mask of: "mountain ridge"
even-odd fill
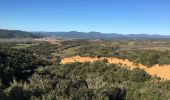
[[[50,37],[54,37],[64,39],[133,39],[137,40],[144,39],[170,39],[170,35],[162,35],[152,34],[154,35],[146,34],[127,34],[111,33],[104,33],[92,31],[90,32],[80,32],[76,31],[62,32],[45,32],[41,31],[37,32],[31,32],[18,30],[14,30],[0,29],[0,38],[37,38]]]
[[[40,32],[43,34],[49,36],[53,36],[61,38],[65,38],[80,39],[170,39],[170,35],[162,35],[152,34],[154,35],[146,34],[125,34],[113,33],[109,33],[93,32],[95,31],[89,32],[82,32],[74,31],[71,31],[67,32]]]
[[[18,30],[12,30],[4,29],[0,29],[0,38],[6,39],[11,38],[40,38],[44,36],[40,34],[35,34],[30,32]]]

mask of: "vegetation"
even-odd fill
[[[53,59],[52,58],[52,53],[55,53],[56,52],[58,48],[56,47],[59,45],[52,44],[45,42],[41,42],[43,43],[39,43],[38,45],[33,45],[26,48],[27,50],[33,52],[35,54],[37,54],[35,55],[41,58]]]
[[[164,51],[148,50],[142,50],[120,51],[120,47],[116,46],[112,47],[94,46],[84,46],[80,48],[76,51],[78,52],[77,54],[81,56],[99,57],[115,57],[123,59],[128,59],[133,61],[137,63],[140,63],[149,67],[150,67],[156,64],[160,64],[161,65],[166,64],[170,64],[170,52],[168,51]]]
[[[0,29],[0,38],[4,38],[2,39],[7,38],[39,38],[43,36],[38,34],[37,35],[32,33],[23,31],[13,30],[6,30]]]
[[[78,51],[78,55],[84,56],[97,57],[95,56],[100,57],[111,57],[117,55],[116,50],[118,50],[118,47],[117,46],[113,47],[109,47],[95,46],[85,46],[77,50]]]
[[[151,76],[143,70],[138,68],[131,70],[123,68],[118,65],[108,63],[107,59],[103,59],[102,61],[97,61],[92,63],[88,62],[82,63],[78,62],[65,64],[60,64],[61,58],[60,56],[54,56],[53,53],[57,53],[58,54],[64,51],[71,50],[69,53],[73,51],[76,52],[75,55],[87,56],[94,57],[116,57],[125,59],[125,58],[150,66],[154,64],[169,64],[170,55],[168,51],[144,50],[122,50],[121,45],[110,45],[109,41],[102,42],[102,45],[97,42],[93,42],[86,40],[73,40],[71,41],[65,41],[58,45],[52,44],[46,42],[33,44],[31,43],[29,46],[17,48],[19,43],[0,43],[0,99],[3,100],[166,100],[170,99],[170,80],[163,80],[158,77]],[[25,46],[25,44],[21,45]]]
[[[135,50],[137,51],[133,51],[121,52],[120,57],[123,57],[136,62],[136,63],[140,63],[146,65],[150,67],[156,64],[164,65],[165,64],[170,64],[170,52],[168,51],[163,51],[147,50]]]
[[[103,62],[85,63],[80,63],[76,62],[76,63],[61,65],[57,65],[42,67],[37,68],[35,73],[30,77],[28,82],[19,82],[14,80],[9,87],[4,89],[1,93],[1,97],[7,99],[11,99],[15,100],[22,99],[26,100],[33,99],[39,100],[44,99],[64,99],[77,100],[81,99],[94,100],[104,99],[105,100],[114,100],[112,99],[121,100],[127,99],[126,100],[138,99],[142,100],[144,99],[149,100],[147,99],[161,100],[159,99],[165,100],[169,99],[169,81],[155,81],[144,71],[140,69],[129,70],[124,68],[119,67],[116,65],[111,65]]]
[[[22,50],[8,49],[0,49],[0,78],[2,83],[6,85],[10,85],[9,84],[13,79],[14,77],[17,80],[25,80],[34,73],[34,69],[35,69],[39,66],[43,66],[50,65],[50,62],[45,61],[41,59],[37,59],[31,52]]]

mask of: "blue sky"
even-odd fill
[[[170,35],[170,0],[0,0],[0,29],[13,29],[31,31],[84,31],[82,32],[97,31],[107,33],[111,33],[134,34],[163,34]]]

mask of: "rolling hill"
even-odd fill
[[[40,34],[34,34],[30,32],[23,31],[17,30],[8,30],[0,29],[0,38],[6,39],[7,38],[40,38],[44,36]]]
[[[107,33],[93,32],[79,32],[75,31],[65,32],[29,32],[17,30],[8,30],[0,29],[0,38],[34,38],[51,37],[55,37],[63,39],[133,39],[137,40],[148,39],[170,39],[170,35],[156,35],[140,34],[128,34],[124,35],[126,34],[111,33]]]
[[[54,36],[59,38],[70,39],[137,39],[135,40],[142,39],[170,39],[170,36],[162,35],[156,35],[140,34],[129,34],[123,35],[125,34],[112,33],[108,33],[92,32],[83,32],[72,31],[68,32],[40,32],[43,34],[49,36]]]

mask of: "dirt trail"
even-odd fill
[[[136,64],[132,62],[127,59],[120,59],[112,57],[107,57],[95,58],[85,57],[75,56],[73,57],[64,58],[61,60],[61,64],[63,64],[75,62],[93,62],[99,60],[107,59],[108,60],[108,64],[109,63],[119,64],[125,67],[128,67],[130,69],[136,68],[138,67],[145,70],[148,74],[153,75],[155,75],[162,78],[170,80],[170,65],[166,65],[158,66],[160,65],[155,65],[149,68],[147,68],[147,66],[140,64]]]

